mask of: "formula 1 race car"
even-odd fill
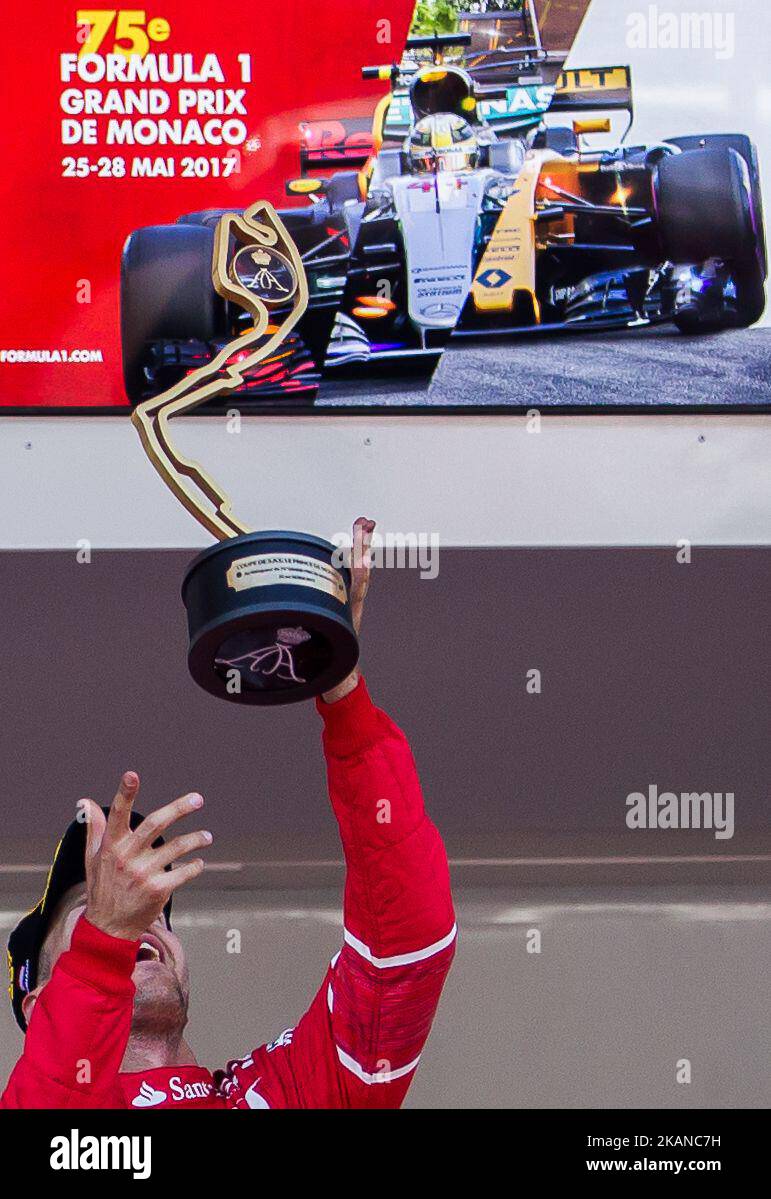
[[[388,110],[373,135],[377,150],[362,168],[370,181],[358,241],[353,250],[344,300],[337,319],[326,364],[386,357],[435,344],[441,331],[461,336],[586,328],[603,329],[670,321],[686,333],[752,325],[762,315],[767,267],[757,154],[750,140],[740,133],[674,137],[660,143],[586,150],[585,137],[610,131],[610,113],[625,110],[632,125],[631,77],[627,67],[563,71],[551,87],[533,75],[535,46],[509,66],[508,83],[500,81],[502,50],[496,53],[497,83],[481,82],[491,77],[449,63],[377,68],[381,78],[390,75],[397,118]],[[302,155],[303,167],[322,165],[335,152],[322,144]],[[463,44],[463,34],[440,39],[415,39],[409,49]],[[547,113],[576,112],[572,126],[546,125]]]
[[[738,133],[668,138],[661,143],[588,150],[585,138],[610,131],[611,114],[625,111],[633,121],[630,73],[626,66],[565,71],[546,84],[538,66],[544,57],[528,5],[516,18],[531,23],[510,53],[498,43],[491,59],[475,50],[468,67],[449,59],[469,49],[468,32],[409,40],[401,63],[362,69],[364,77],[388,80],[392,90],[378,102],[371,127],[358,119],[305,123],[299,177],[287,183],[287,193],[309,202],[280,214],[300,250],[309,281],[310,305],[294,336],[246,387],[261,396],[306,393],[325,375],[370,372],[380,363],[430,371],[450,337],[566,329],[604,329],[671,321],[686,333],[749,326],[762,315],[767,267],[757,155],[750,139]],[[214,227],[224,208],[181,216],[176,225],[139,229],[127,240],[122,263],[122,342],[126,389],[133,402],[160,390],[236,336],[247,318],[213,292],[210,267]],[[577,114],[570,127],[545,123],[563,111]]]

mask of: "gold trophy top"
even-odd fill
[[[214,358],[160,394],[137,405],[131,419],[137,429],[144,448],[153,465],[184,507],[215,537],[223,539],[251,531],[234,515],[230,499],[200,464],[183,456],[172,442],[167,423],[173,417],[191,411],[205,401],[240,388],[246,374],[274,352],[304,315],[308,304],[308,282],[300,254],[274,207],[266,201],[258,201],[241,213],[227,213],[220,218],[215,233],[212,267],[212,286],[221,297],[242,307],[254,318],[252,327],[225,345]],[[276,323],[275,309],[291,306]]]

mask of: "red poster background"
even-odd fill
[[[104,155],[131,158],[150,155],[173,156],[178,168],[183,156],[223,156],[229,146],[142,146],[62,145],[60,96],[65,87],[97,87],[103,93],[112,85],[61,81],[59,55],[78,51],[76,13],[90,5],[62,4],[56,0],[32,0],[2,47],[2,87],[4,95],[2,242],[3,285],[0,300],[0,349],[103,349],[101,363],[0,363],[0,407],[128,407],[122,386],[119,338],[119,259],[125,237],[138,226],[171,222],[184,212],[215,206],[243,206],[260,197],[288,206],[283,183],[298,173],[300,120],[370,114],[385,85],[361,81],[360,66],[399,58],[414,5],[411,0],[260,0],[245,6],[241,0],[158,0],[145,10],[147,20],[164,17],[172,28],[168,40],[150,45],[155,53],[192,53],[199,64],[206,52],[218,55],[228,79],[209,87],[240,87],[236,54],[252,54],[252,81],[247,91],[249,139],[259,139],[259,149],[242,152],[242,172],[226,179],[172,178],[62,178],[62,158],[87,154],[92,162]],[[90,282],[91,303],[76,302],[79,280]],[[172,93],[195,84],[136,84],[117,87],[159,86]],[[384,43],[383,19],[390,21],[391,44]],[[114,27],[105,41],[112,50]],[[100,117],[100,134],[108,118]]]

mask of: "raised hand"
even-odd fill
[[[372,536],[376,527],[375,522],[367,518],[359,517],[354,524],[350,566],[351,574],[351,584],[350,599],[352,620],[357,636],[360,634],[364,602],[369,586],[372,566],[371,553]],[[333,703],[342,698],[356,687],[359,677],[358,667],[354,669],[337,687],[323,694],[324,702]]]
[[[351,557],[351,607],[353,623],[357,636],[360,632],[364,602],[369,586],[371,574],[371,550],[372,536],[376,527],[375,522],[360,516],[353,525],[353,541]]]
[[[200,795],[193,793],[181,797],[152,813],[133,832],[130,826],[130,813],[139,788],[139,777],[128,771],[122,778],[107,819],[100,807],[89,798],[81,801],[87,824],[86,869],[87,901],[85,914],[89,922],[114,937],[136,940],[160,917],[170,894],[204,870],[204,860],[196,858],[177,865],[170,871],[164,869],[186,854],[212,844],[211,832],[199,831],[178,835],[154,850],[151,843],[181,818],[201,808],[204,801]]]

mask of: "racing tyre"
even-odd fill
[[[767,273],[768,266],[763,211],[763,203],[758,155],[755,145],[746,134],[722,134],[692,135],[665,139],[668,144],[677,146],[684,151],[698,148],[723,146],[736,150],[748,165],[750,176],[751,198],[755,226],[759,236],[759,251],[761,255],[764,279]]]
[[[762,217],[753,203],[749,167],[742,155],[730,145],[723,144],[669,155],[660,162],[655,181],[655,195],[659,232],[665,257],[673,262],[700,264],[713,257],[728,262],[736,283],[738,318],[724,323],[746,328],[760,318],[764,305],[765,256]],[[685,332],[706,331],[695,313],[689,312],[674,321]],[[723,327],[712,319],[708,329]]]
[[[121,336],[124,382],[127,395],[133,404],[139,402],[147,386],[144,368],[149,343],[166,340],[182,341],[189,340],[212,341],[217,335],[224,316],[224,304],[213,288],[211,274],[214,238],[213,228],[202,225],[178,225],[144,227],[131,234],[124,247],[121,263]]]

